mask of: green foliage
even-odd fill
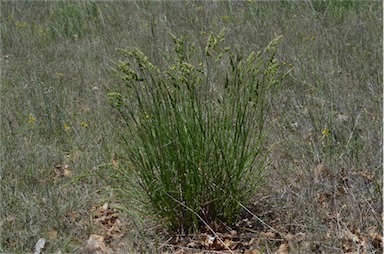
[[[49,17],[51,20],[52,24],[50,27],[50,31],[53,37],[76,39],[82,37],[90,31],[97,32],[103,29],[103,24],[104,24],[102,12],[94,2],[86,3],[87,2],[80,3],[63,1],[59,3],[60,7],[59,8],[55,7],[50,9]]]
[[[275,58],[276,46],[281,37],[274,39],[263,51],[253,52],[245,58],[242,53],[228,47],[221,47],[224,36],[222,32],[219,36],[209,36],[206,46],[202,48],[182,37],[171,36],[175,44],[173,58],[168,59],[168,65],[164,68],[158,67],[151,63],[146,55],[139,50],[119,50],[128,60],[117,63],[118,70],[126,87],[118,92],[109,93],[110,102],[120,113],[127,126],[127,132],[123,134],[128,157],[136,174],[139,184],[146,195],[151,206],[152,211],[166,221],[166,226],[173,230],[185,230],[198,229],[199,217],[208,222],[223,220],[232,224],[240,209],[237,202],[246,203],[260,186],[260,177],[263,166],[261,154],[261,144],[265,136],[264,121],[271,89],[279,83],[278,64]],[[130,172],[122,171],[123,175]]]
[[[104,29],[105,25],[103,13],[99,6],[94,2],[85,2],[63,1],[45,3],[39,2],[30,3],[26,2],[20,6],[25,7],[33,14],[24,16],[23,12],[18,7],[18,3],[8,2],[1,2],[2,7],[8,15],[2,15],[0,28],[3,45],[10,46],[14,46],[16,38],[23,38],[26,40],[37,39],[33,43],[38,43],[41,47],[45,47],[58,39],[63,39],[76,40],[90,35],[94,36],[100,34]]]
[[[320,19],[325,19],[326,16],[333,20],[335,22],[340,23],[344,22],[347,17],[351,14],[356,14],[362,6],[370,4],[369,2],[353,0],[336,1],[318,0],[313,1],[309,1],[308,4],[312,10],[315,16]]]

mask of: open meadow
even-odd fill
[[[0,1],[1,58],[0,113],[0,194],[0,253],[34,253],[37,242],[45,241],[41,253],[367,253],[382,253],[383,211],[383,121],[383,9],[381,1],[248,1]]]

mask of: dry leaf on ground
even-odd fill
[[[289,247],[288,243],[285,243],[281,244],[275,254],[288,254]]]
[[[365,171],[360,171],[359,174],[363,177],[370,181],[374,180],[373,179],[373,175]]]
[[[106,246],[104,242],[104,237],[99,235],[93,234],[89,237],[89,238],[87,242],[87,247],[91,254],[108,254],[110,253]]]

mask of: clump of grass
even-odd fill
[[[117,63],[117,67],[125,86],[118,91],[108,94],[112,104],[118,111],[127,127],[122,136],[128,157],[139,185],[144,192],[151,210],[165,222],[167,228],[174,231],[186,231],[198,229],[201,218],[206,222],[223,221],[232,224],[240,209],[238,202],[246,204],[260,186],[262,169],[265,161],[262,156],[262,142],[265,137],[265,115],[267,108],[267,102],[272,90],[280,81],[278,69],[279,65],[274,57],[279,37],[272,41],[264,50],[246,55],[229,47],[222,47],[223,33],[217,36],[211,35],[205,46],[201,47],[185,38],[173,36],[175,54],[165,59],[165,68],[156,67],[141,50],[119,50],[128,60]],[[120,177],[125,178],[132,176],[130,170],[120,170]]]

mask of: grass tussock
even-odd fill
[[[264,120],[267,113],[267,98],[271,96],[271,90],[282,81],[277,75],[279,65],[275,59],[277,38],[270,43],[263,51],[253,52],[246,56],[228,47],[221,47],[224,34],[209,36],[205,47],[201,48],[183,38],[172,37],[175,44],[175,56],[168,57],[167,68],[160,69],[152,64],[148,57],[138,50],[120,52],[129,59],[116,64],[124,82],[122,91],[109,93],[110,101],[118,111],[127,127],[126,134],[122,132],[128,159],[131,163],[141,189],[146,195],[153,211],[158,217],[164,219],[170,230],[183,230],[198,229],[203,222],[208,223],[221,219],[230,224],[234,223],[240,209],[238,202],[248,203],[261,185],[260,177],[264,166],[260,155],[262,142],[265,137]],[[121,172],[124,178],[131,173]]]

